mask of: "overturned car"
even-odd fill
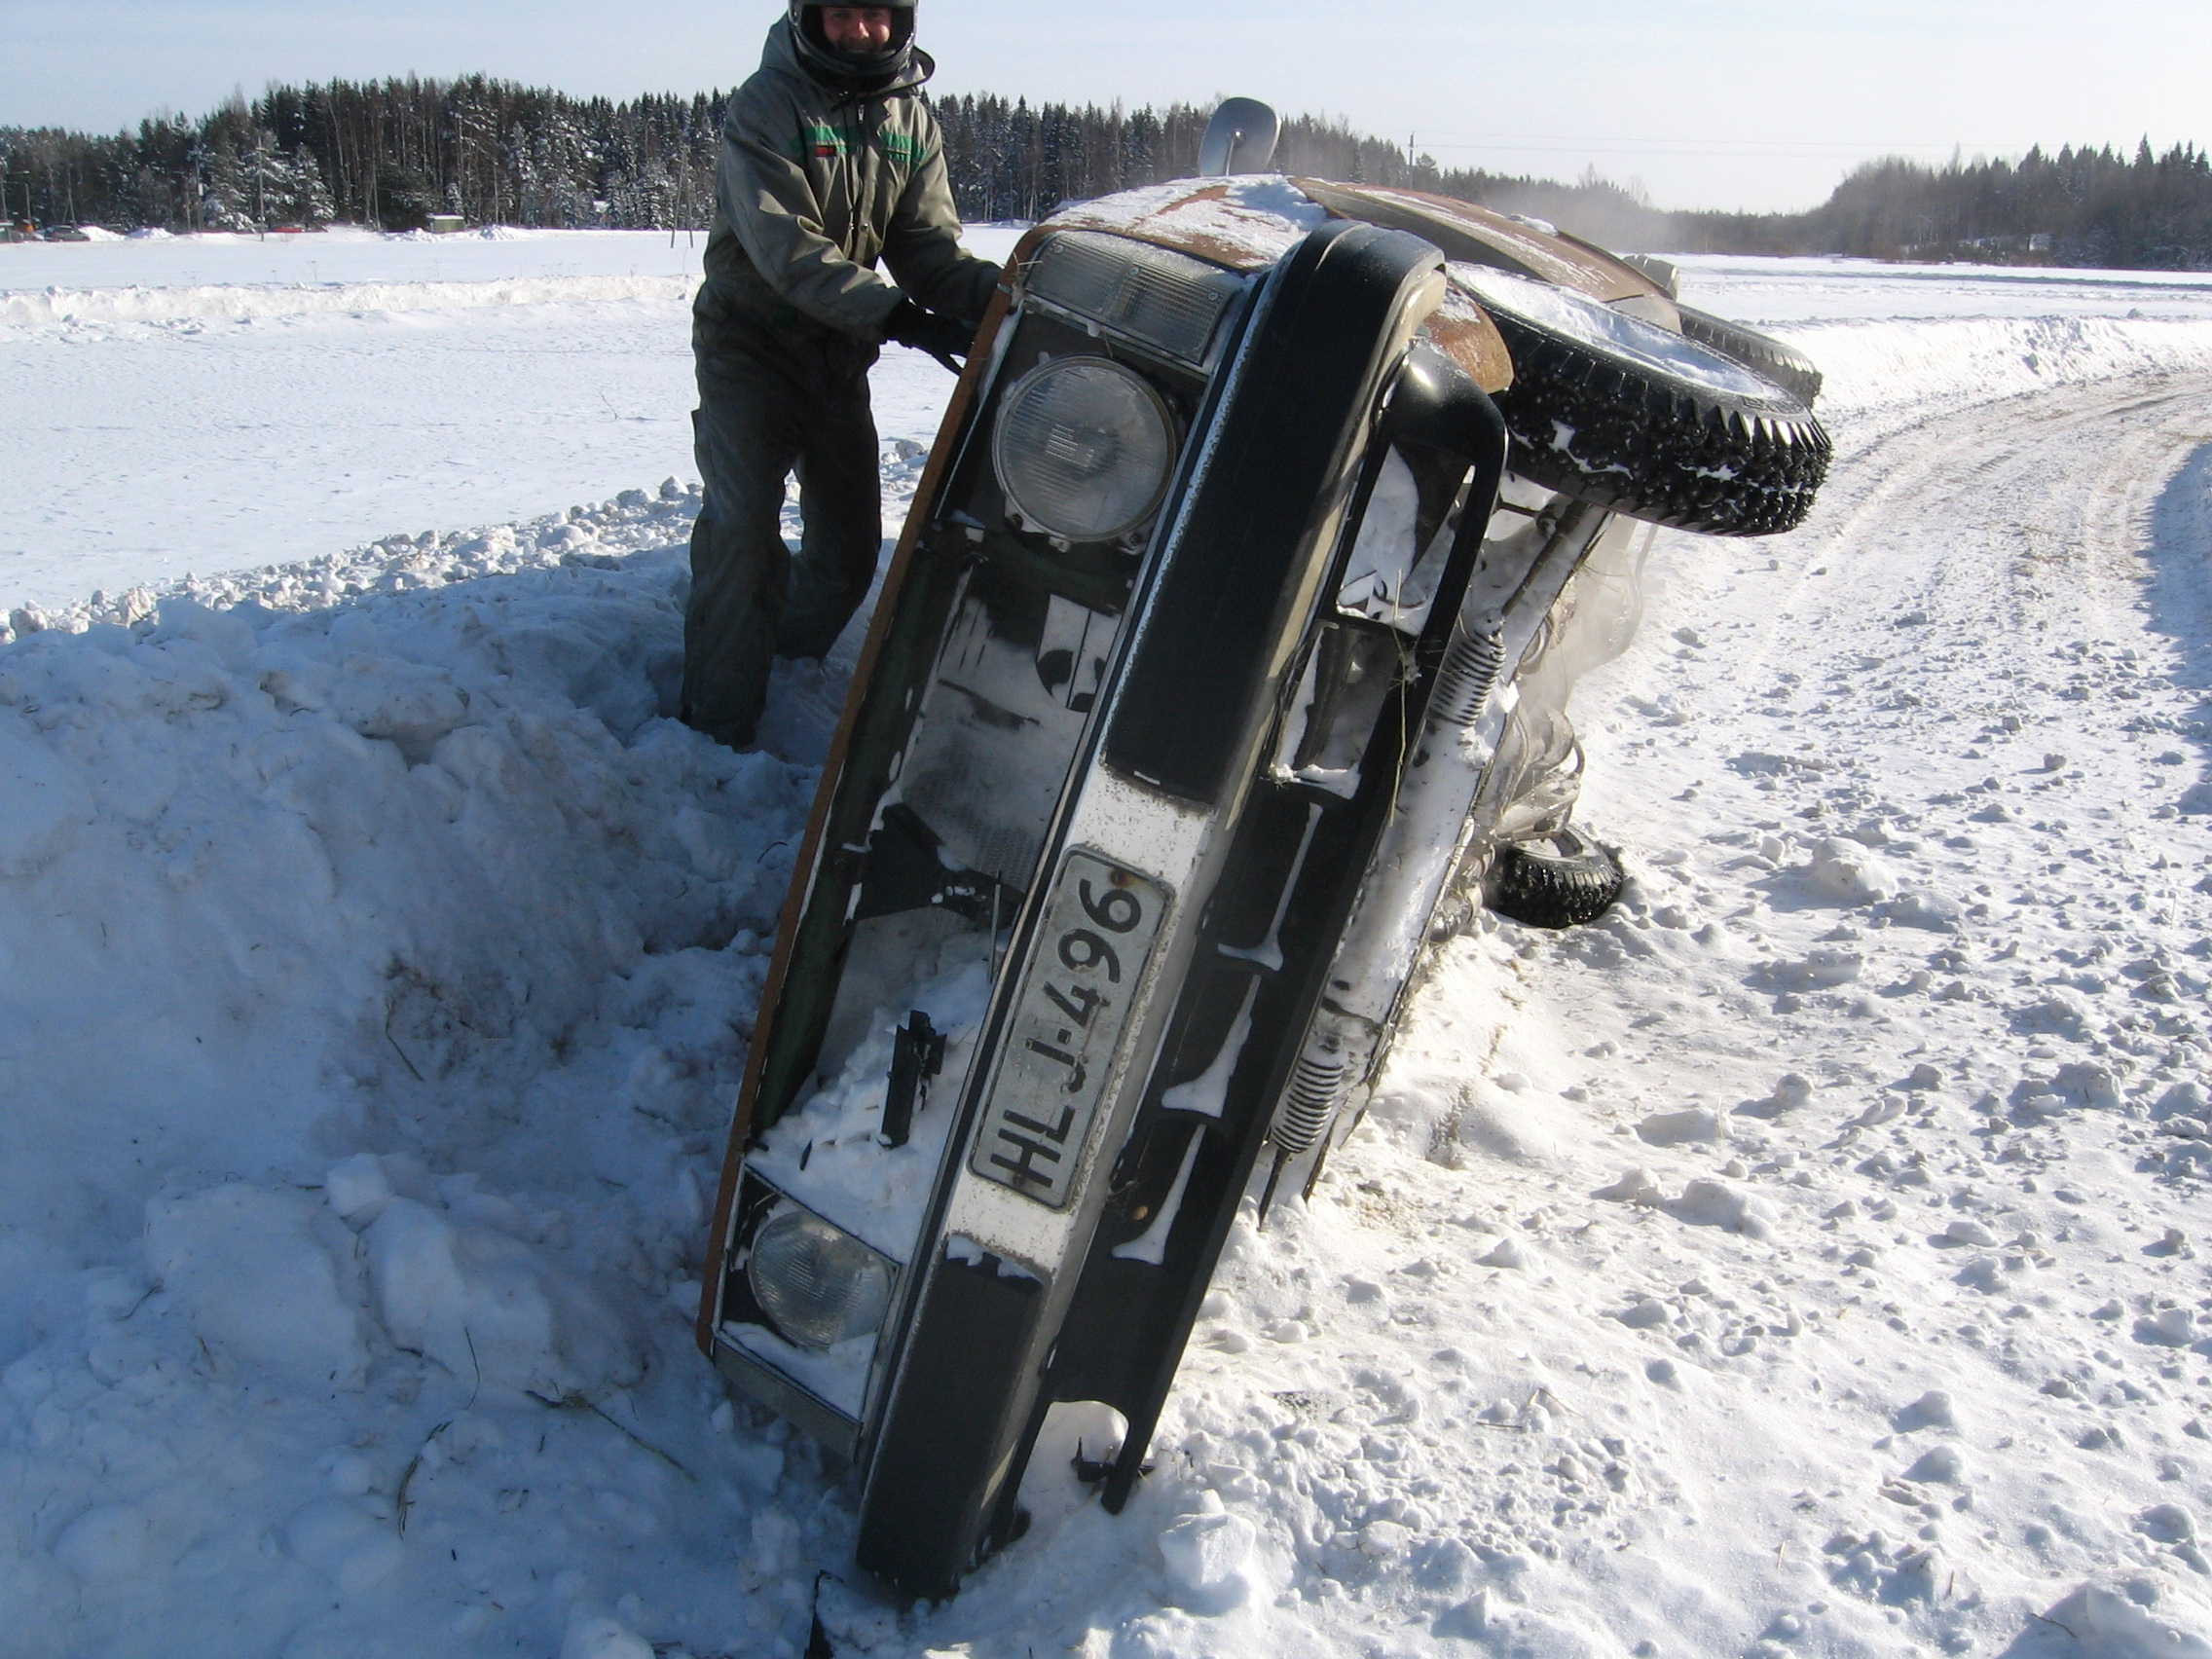
[[[1250,1182],[1263,1204],[1309,1185],[1361,1108],[1430,937],[1488,895],[1570,919],[1611,899],[1607,858],[1570,829],[1572,738],[1542,687],[1564,625],[1601,571],[1624,571],[1637,521],[1739,536],[1788,531],[1809,510],[1829,448],[1804,398],[1747,362],[1760,336],[1691,337],[1667,288],[1632,266],[1548,228],[1407,191],[1248,173],[1159,186],[1071,207],[1024,237],[958,386],[887,579],[820,787],[765,988],[715,1217],[697,1338],[728,1382],[849,1458],[860,1484],[860,1563],[905,1592],[938,1597],[1021,1525],[1015,1493],[1047,1413],[1082,1401],[1111,1408],[1122,1433],[1090,1469],[1110,1509],[1129,1494],[1210,1274]]]

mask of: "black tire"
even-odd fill
[[[1500,846],[1493,855],[1485,882],[1485,903],[1493,911],[1531,926],[1560,929],[1591,922],[1612,905],[1625,886],[1625,874],[1617,856],[1569,827],[1542,836]]]
[[[1804,520],[1825,474],[1831,448],[1825,429],[1803,403],[1765,376],[1706,345],[1567,290],[1497,271],[1458,264],[1453,272],[1494,320],[1513,360],[1514,384],[1495,398],[1515,441],[1509,468],[1567,497],[1638,519],[1709,534],[1748,535],[1787,533]]]
[[[1686,306],[1678,306],[1683,334],[1751,367],[1785,388],[1809,408],[1815,403],[1823,386],[1823,373],[1808,355],[1784,342],[1746,326]]]

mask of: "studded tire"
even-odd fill
[[[1785,533],[1803,521],[1825,475],[1832,446],[1825,429],[1803,401],[1755,369],[1701,342],[1560,287],[1507,273],[1460,264],[1453,267],[1455,278],[1475,295],[1495,323],[1513,360],[1514,382],[1496,400],[1514,441],[1509,468],[1559,493],[1637,519],[1709,534],[1751,535]]]
[[[1749,327],[1683,305],[1679,309],[1683,334],[1749,366],[1779,385],[1810,409],[1823,387],[1823,373],[1807,354],[1787,343]]]
[[[1531,926],[1561,930],[1594,920],[1611,906],[1625,887],[1625,874],[1617,856],[1569,827],[1545,835],[1499,846],[1493,859],[1485,881],[1485,903],[1493,911]]]

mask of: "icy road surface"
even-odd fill
[[[1556,936],[1488,920],[1447,948],[1369,1122],[1309,1205],[1236,1232],[1130,1510],[1101,1515],[1040,1451],[1036,1527],[947,1606],[902,1609],[848,1584],[851,1493],[800,1439],[726,1400],[688,1338],[706,1207],[783,883],[844,665],[780,675],[766,752],[731,756],[669,720],[687,517],[682,280],[660,296],[547,291],[546,279],[629,280],[551,237],[492,245],[515,301],[453,303],[413,244],[369,244],[336,279],[386,295],[359,314],[301,311],[297,282],[182,271],[174,324],[127,320],[121,289],[85,285],[70,317],[0,319],[0,449],[17,491],[0,573],[0,1655],[799,1656],[817,1604],[836,1654],[1281,1659],[1317,1655],[2187,1657],[2212,1654],[2212,1102],[2206,1091],[2212,956],[2212,291],[2181,279],[1690,260],[1685,298],[1778,327],[1823,361],[1839,461],[1813,521],[1774,542],[1660,536],[1640,644],[1583,687],[1587,820],[1626,850],[1630,891],[1603,924]],[[897,520],[949,382],[904,354],[880,371],[887,505]],[[64,282],[4,249],[0,300]]]

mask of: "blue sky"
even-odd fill
[[[1718,0],[1505,7],[1473,1],[1138,0],[1057,7],[1011,0],[923,0],[920,38],[940,60],[940,89],[1137,106],[1241,93],[1405,141],[1449,164],[1574,178],[1589,166],[1672,207],[1792,208],[1813,205],[1856,164],[1875,156],[2017,155],[2032,143],[2212,143],[2212,9],[2197,0],[1805,0],[1793,5]],[[253,94],[269,82],[470,72],[605,96],[731,86],[754,66],[774,0],[682,6],[663,0],[477,0],[461,5],[400,0],[352,13],[267,0],[0,0],[0,124],[115,130],[164,107],[200,115],[239,87]]]

